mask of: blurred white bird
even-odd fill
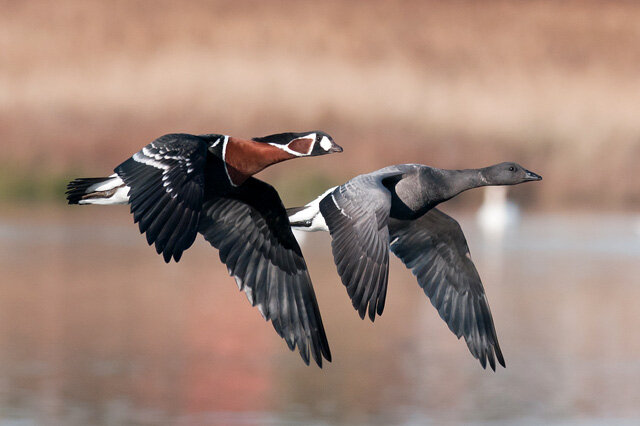
[[[488,186],[484,188],[484,201],[477,213],[476,220],[481,231],[485,236],[495,239],[500,239],[508,229],[513,228],[518,226],[520,218],[519,208],[516,204],[507,200],[507,187],[503,186]]]
[[[634,226],[634,230],[636,234],[636,235],[640,236],[640,217],[637,217],[635,220]]]

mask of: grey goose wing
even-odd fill
[[[155,244],[158,254],[162,253],[165,261],[169,262],[172,256],[178,262],[183,251],[191,246],[197,234],[197,226],[201,210],[204,190],[204,165],[206,161],[207,143],[202,139],[188,134],[167,134],[155,140],[118,166],[114,170],[129,188],[129,201],[135,222],[139,224],[140,233],[145,233],[149,244]]]
[[[368,317],[374,322],[376,313],[381,316],[384,308],[388,279],[389,261],[389,237],[387,225],[391,206],[391,194],[381,181],[386,177],[400,173],[395,171],[387,174],[377,173],[359,176],[338,187],[320,201],[319,208],[332,237],[332,250],[337,269],[354,307],[363,319],[368,309]]]
[[[236,281],[240,289],[244,291],[253,306],[257,306],[264,318],[271,321],[276,331],[287,343],[291,351],[297,346],[305,363],[309,363],[309,351],[318,366],[322,367],[322,356],[330,362],[331,356],[319,309],[303,255],[290,227],[285,209],[275,189],[269,185],[254,178],[249,178],[245,183],[223,195],[214,196],[205,200],[198,230],[210,244],[219,249],[220,258]]]
[[[481,280],[471,259],[465,237],[457,221],[437,209],[432,209],[416,220],[410,221],[391,219],[389,225],[391,250],[416,276],[419,284],[451,331],[459,338],[463,336],[472,355],[480,361],[481,365],[485,368],[487,359],[492,369],[496,366],[494,356],[504,368],[505,363],[498,341],[491,313]]]

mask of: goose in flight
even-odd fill
[[[515,163],[501,163],[486,168],[461,170],[444,170],[417,164],[395,165],[355,177],[344,184],[330,189],[304,207],[286,209],[293,229],[311,231],[329,231],[332,238],[332,250],[337,269],[354,307],[362,319],[367,312],[372,321],[383,312],[387,288],[389,255],[389,249],[412,271],[421,287],[450,329],[459,338],[463,336],[472,355],[486,368],[487,360],[494,371],[497,361],[505,366],[485,292],[480,278],[471,258],[465,237],[457,221],[434,207],[468,189],[491,185],[514,185],[524,182],[542,180],[540,176]]]
[[[198,232],[219,251],[220,258],[253,305],[257,307],[265,319],[271,321],[277,333],[284,339],[291,350],[297,347],[305,363],[309,363],[309,352],[318,365],[322,366],[322,356],[330,362],[331,356],[321,317],[304,258],[290,228],[285,209],[276,190],[268,184],[251,176],[271,165],[289,159],[322,155],[342,151],[329,135],[320,131],[298,133],[283,133],[247,140],[220,134],[193,135],[187,134],[168,134],[157,138],[114,169],[115,173],[107,177],[75,179],[68,184],[66,195],[69,204],[129,204],[135,223],[165,261],[179,261],[183,252],[191,246]]]

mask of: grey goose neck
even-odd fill
[[[384,182],[392,196],[391,217],[399,219],[413,219],[420,216],[440,203],[450,199],[466,190],[488,184],[483,177],[481,169],[448,170],[429,167],[423,165],[405,165],[403,176],[398,179],[388,178]]]

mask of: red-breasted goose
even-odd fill
[[[330,189],[304,207],[286,209],[293,229],[310,231],[325,230],[330,232],[332,239],[332,249],[338,272],[354,307],[363,319],[367,311],[372,321],[383,312],[388,279],[389,248],[413,272],[422,288],[452,332],[460,339],[463,335],[471,353],[485,369],[487,360],[494,371],[496,359],[505,366],[488,303],[481,280],[471,258],[465,237],[459,225],[454,219],[434,207],[468,189],[490,185],[512,185],[524,182],[542,180],[540,176],[515,163],[502,163],[481,169],[457,170],[444,170],[416,164],[395,165],[356,177],[342,185]]]
[[[66,192],[69,204],[130,204],[134,219],[150,245],[154,244],[167,263],[172,257],[178,262],[184,250],[192,245],[198,232],[212,245],[219,249],[220,258],[250,301],[272,325],[292,350],[297,346],[305,363],[309,364],[309,352],[318,365],[322,365],[322,357],[330,361],[331,357],[319,310],[303,256],[289,226],[285,209],[276,190],[270,185],[251,176],[272,164],[297,157],[317,156],[342,151],[329,135],[320,131],[299,133],[284,133],[248,140],[217,134],[198,135],[170,134],[159,137],[114,169],[115,173],[109,177],[76,179],[69,183]]]

